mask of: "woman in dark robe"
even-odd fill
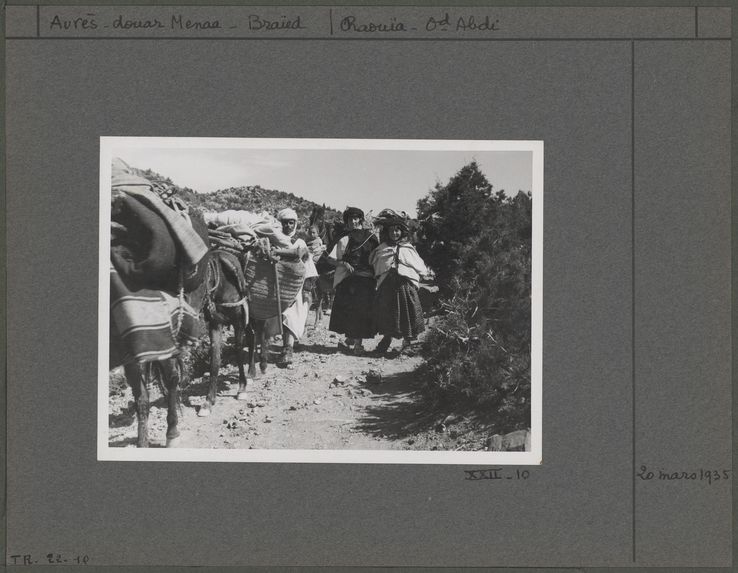
[[[401,352],[409,348],[412,342],[425,328],[421,304],[418,291],[420,280],[428,271],[424,262],[408,239],[409,229],[406,220],[400,216],[384,220],[383,241],[371,254],[370,261],[373,266],[377,280],[377,295],[375,301],[375,322],[378,332],[384,336],[375,350],[380,355],[386,353],[389,348],[393,338],[403,338]]]
[[[339,349],[360,354],[363,350],[362,339],[374,337],[373,302],[375,294],[374,270],[369,261],[370,254],[378,245],[378,240],[372,232],[361,227],[365,217],[363,211],[354,207],[348,207],[342,216],[349,233],[338,241],[331,256],[338,260],[334,280],[335,295],[330,319],[329,330],[346,335],[345,342],[339,344]]]

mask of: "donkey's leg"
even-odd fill
[[[237,359],[239,375],[239,387],[237,395],[237,399],[241,400],[246,399],[246,393],[248,381],[245,373],[244,366],[245,358],[244,354],[245,336],[245,313],[240,307],[235,314],[233,323],[237,355]]]
[[[265,321],[259,320],[255,322],[255,337],[260,349],[260,370],[262,374],[266,372],[268,365],[268,346],[266,336],[266,332]]]
[[[253,323],[248,327],[246,335],[248,340],[248,361],[249,365],[248,372],[248,378],[252,379],[256,377],[255,359],[256,345],[256,341],[255,328]]]
[[[219,371],[221,359],[222,341],[222,330],[220,325],[213,322],[209,326],[210,348],[210,381],[208,393],[205,401],[200,408],[198,412],[198,417],[204,417],[209,416],[216,402],[217,394]]]
[[[134,363],[125,366],[124,369],[127,380],[132,389],[136,409],[138,425],[138,431],[137,446],[140,448],[148,447],[148,436],[147,429],[149,410],[149,398],[145,370],[147,366]]]
[[[173,358],[166,361],[162,365],[163,381],[167,390],[167,403],[168,407],[167,420],[166,447],[176,447],[180,435],[178,427],[179,389],[183,381],[184,371],[184,365],[181,359],[177,358]]]

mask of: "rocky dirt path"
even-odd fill
[[[483,449],[483,439],[457,433],[436,431],[444,412],[428,410],[418,393],[419,380],[414,372],[423,360],[417,356],[399,356],[397,352],[401,341],[395,340],[389,357],[360,356],[346,355],[337,351],[338,337],[327,330],[328,316],[317,328],[309,330],[294,355],[292,368],[280,368],[270,363],[268,371],[249,386],[249,400],[235,400],[239,374],[234,366],[228,365],[221,369],[218,403],[209,417],[197,417],[197,411],[207,390],[208,377],[195,378],[183,393],[183,405],[180,423],[180,447],[197,448],[283,449]],[[135,446],[136,426],[130,389],[111,386],[110,446]],[[162,446],[166,427],[166,410],[164,402],[155,396],[151,410],[150,435],[153,446]],[[373,349],[379,340],[365,341],[366,349]]]

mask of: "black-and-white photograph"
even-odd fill
[[[101,138],[98,458],[116,460],[249,461],[375,463],[483,463],[538,464],[542,459],[541,357],[543,185],[543,141],[517,141],[145,138]]]

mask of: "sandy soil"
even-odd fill
[[[339,337],[327,330],[328,316],[314,329],[310,328],[295,352],[293,366],[283,369],[271,363],[267,372],[255,379],[248,389],[248,401],[235,400],[238,383],[238,371],[233,364],[222,366],[217,403],[209,417],[198,417],[197,413],[207,391],[208,376],[194,378],[184,390],[179,428],[181,433],[179,447],[196,448],[337,449],[474,450],[483,450],[488,433],[461,420],[452,423],[445,417],[450,413],[432,409],[424,403],[418,391],[419,382],[415,371],[422,361],[421,357],[399,355],[400,340],[395,340],[388,357],[346,355],[337,351]],[[111,382],[110,403],[110,446],[134,447],[136,439],[136,422],[130,388]],[[153,447],[163,446],[166,427],[166,406],[158,391],[154,390],[148,433]],[[364,343],[368,350],[373,349],[379,341],[379,337]],[[273,346],[275,358],[279,347]]]

